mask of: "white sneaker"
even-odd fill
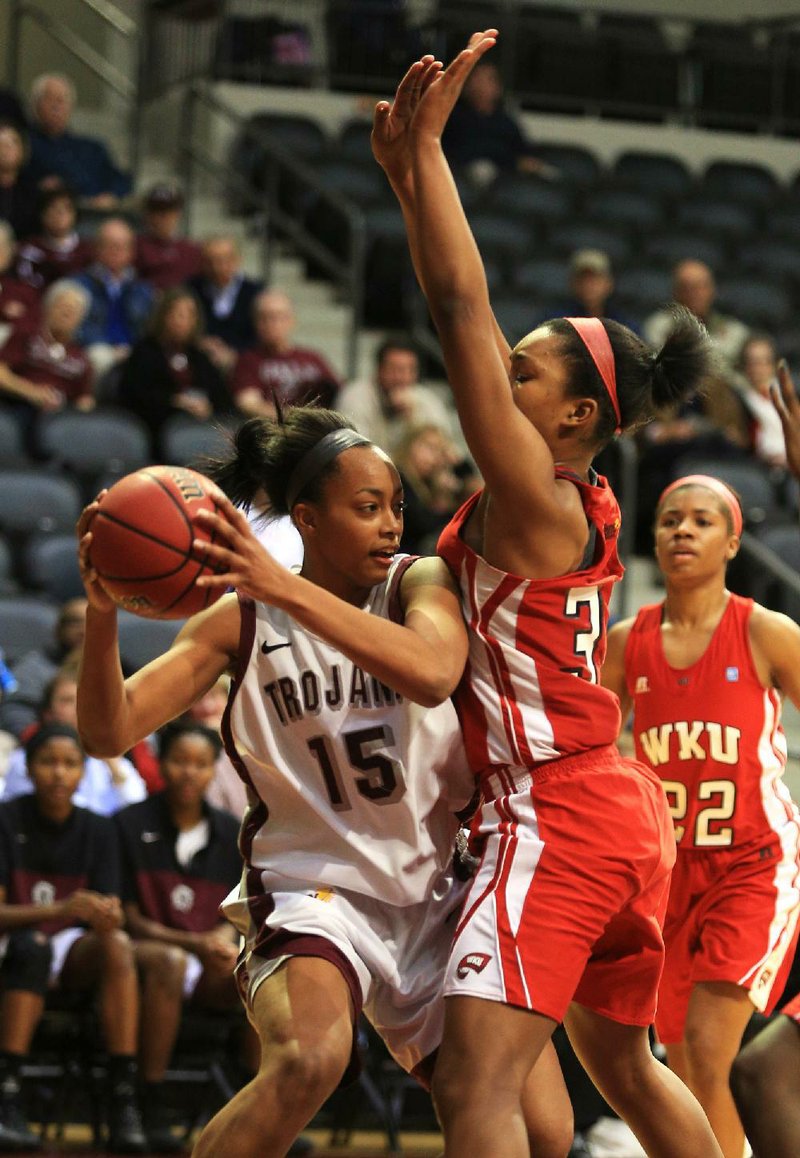
[[[601,1116],[586,1133],[593,1158],[647,1158],[646,1153],[626,1123],[619,1119]]]

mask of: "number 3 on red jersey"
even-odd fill
[[[599,590],[596,586],[570,588],[566,594],[564,612],[567,618],[580,620],[580,627],[575,631],[573,649],[575,654],[582,662],[582,666],[568,670],[592,683],[598,683],[598,666],[595,655],[596,646],[601,635],[603,624],[603,615]]]

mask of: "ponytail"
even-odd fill
[[[702,389],[714,369],[714,357],[710,338],[703,324],[686,307],[675,305],[672,311],[673,320],[669,335],[661,349],[656,352],[626,326],[609,319],[603,319],[614,356],[620,418],[618,422],[606,388],[584,344],[571,324],[563,317],[545,323],[553,333],[561,338],[564,357],[569,363],[570,378],[569,397],[591,397],[598,402],[598,417],[593,437],[599,449],[611,440],[618,426],[625,432],[630,432],[647,423],[659,412],[674,408]]]
[[[335,411],[317,407],[279,407],[276,417],[254,417],[244,422],[232,440],[231,454],[227,458],[205,462],[203,471],[217,483],[235,505],[250,509],[259,495],[266,498],[270,518],[290,514],[286,490],[297,463],[328,434],[343,429],[352,430],[352,423],[343,415]],[[319,502],[324,480],[338,469],[335,458],[319,470],[295,497]]]

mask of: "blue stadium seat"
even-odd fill
[[[675,219],[677,226],[705,232],[738,242],[750,239],[756,232],[757,221],[756,214],[750,207],[731,201],[699,197],[695,197],[678,203],[675,209]]]
[[[608,255],[614,266],[620,267],[633,256],[634,242],[628,229],[617,229],[598,223],[580,220],[561,224],[550,231],[547,237],[549,247],[554,253],[568,256],[577,250],[587,248],[602,250]]]
[[[632,228],[641,232],[655,230],[665,223],[665,212],[663,200],[658,196],[638,190],[618,189],[610,189],[592,191],[585,200],[583,212],[586,219],[599,223]]]
[[[729,200],[763,209],[776,202],[781,193],[781,187],[774,173],[764,166],[752,163],[725,161],[714,161],[706,168],[702,181],[702,192],[709,197]]]
[[[50,535],[34,535],[27,540],[24,550],[24,575],[27,586],[42,592],[57,603],[84,596],[84,589],[79,571],[77,541],[74,533],[59,533]]]
[[[662,196],[677,197],[686,196],[693,188],[694,179],[687,165],[677,157],[663,153],[652,153],[630,150],[621,154],[614,163],[613,170],[615,184],[621,187],[632,188]]]
[[[722,311],[727,312],[754,326],[761,326],[771,330],[787,325],[796,310],[792,294],[771,279],[744,276],[719,279],[717,285],[717,304]]]
[[[645,314],[660,308],[672,300],[672,271],[662,264],[656,265],[648,263],[629,265],[615,278],[615,296],[629,308],[639,315]]]
[[[0,507],[0,528],[14,537],[25,536],[38,532],[73,531],[82,507],[81,497],[76,483],[67,477],[49,474],[41,470],[25,469],[0,469],[0,493],[4,497]]]
[[[174,640],[185,620],[164,620],[146,619],[121,610],[118,615],[119,650],[124,671],[129,675],[167,650]]]
[[[569,293],[569,263],[565,260],[541,258],[533,258],[515,265],[513,272],[513,284],[515,289],[524,293],[553,298],[561,297],[566,298]]]
[[[644,258],[671,267],[685,259],[692,259],[705,262],[716,272],[725,264],[725,247],[721,239],[713,239],[698,231],[685,229],[673,229],[660,233],[656,233],[644,238],[642,247]]]
[[[27,595],[0,597],[0,648],[4,652],[6,661],[11,665],[27,651],[47,647],[52,643],[59,611],[56,603]]]
[[[560,221],[568,217],[575,207],[575,194],[569,187],[561,183],[549,181],[531,176],[500,176],[489,191],[487,198],[487,207],[493,210],[511,214],[527,219],[547,222]]]

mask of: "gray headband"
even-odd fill
[[[325,466],[346,449],[360,445],[371,445],[371,441],[350,428],[340,428],[325,435],[317,444],[304,454],[294,468],[287,483],[286,494],[287,507],[290,512],[301,494],[311,480],[318,475]]]

